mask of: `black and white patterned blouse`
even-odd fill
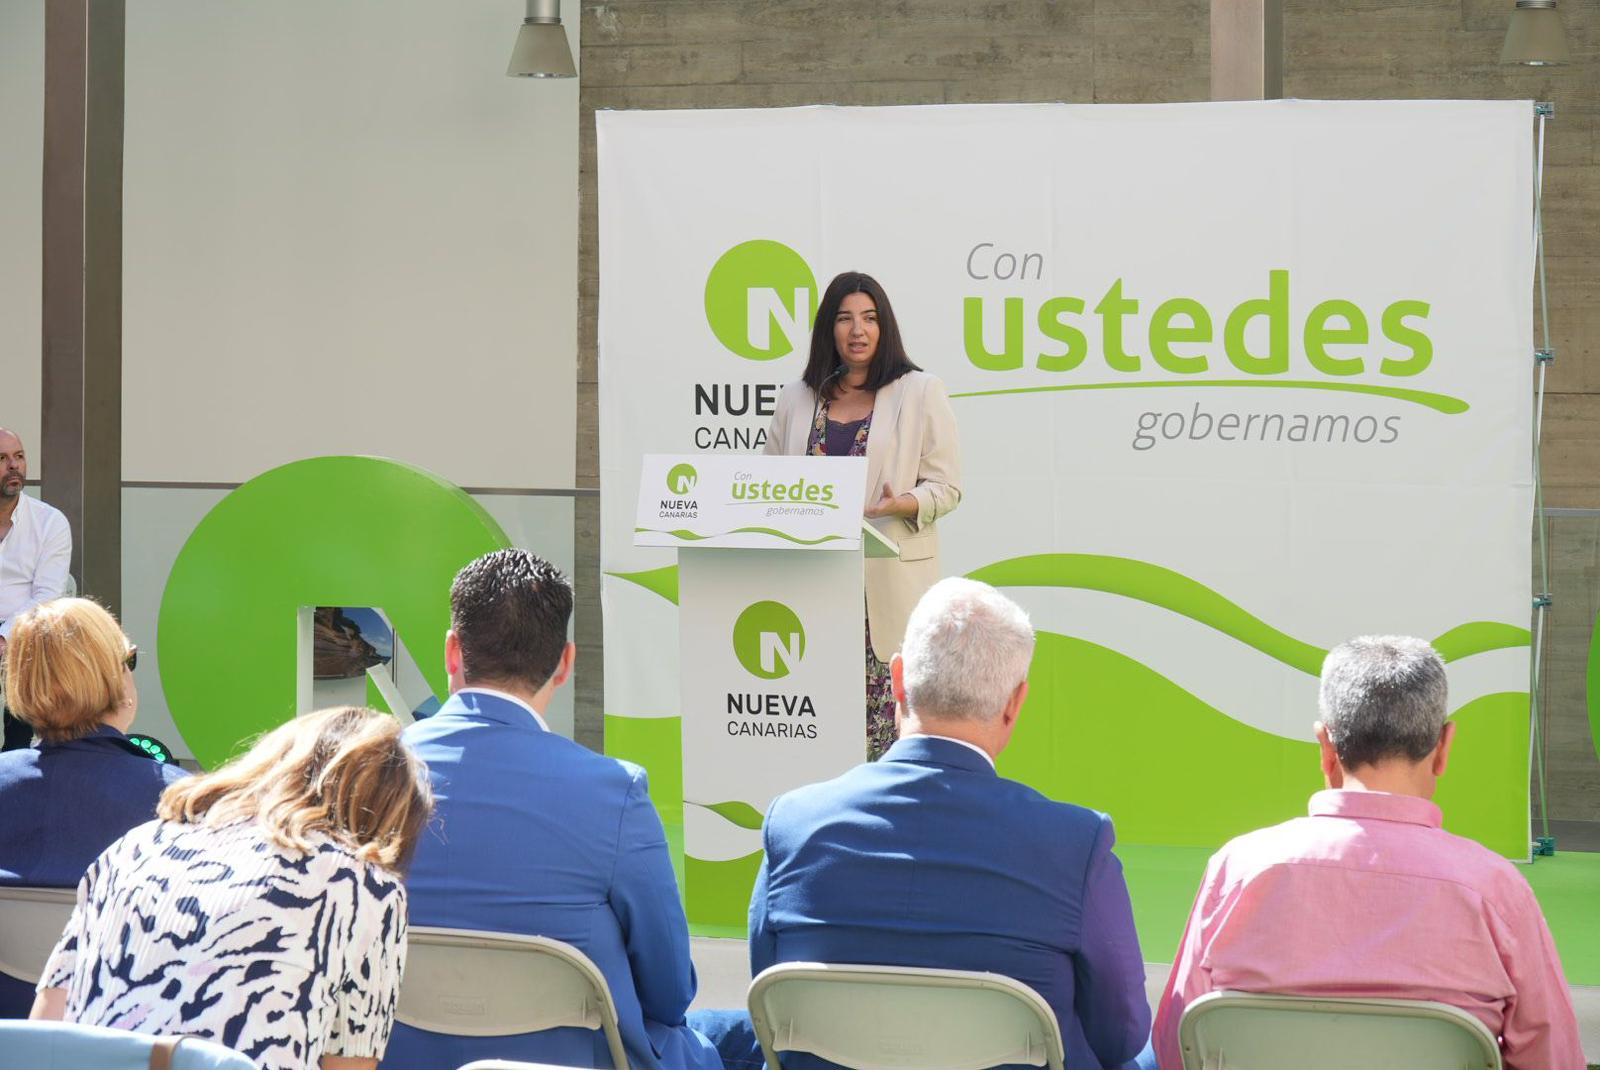
[[[266,840],[253,822],[211,827],[157,821],[138,826],[112,845],[91,865],[79,886],[77,905],[38,985],[67,989],[65,1020],[156,1034],[187,1034],[219,1042],[252,1058],[265,1070],[307,1070],[318,1066],[323,1055],[381,1058],[391,1030],[404,962],[407,912],[404,888],[396,874],[354,858],[347,849],[323,838],[305,855],[286,854]]]

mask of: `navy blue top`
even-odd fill
[[[1032,986],[1055,1010],[1066,1047],[1066,1066],[1083,1070],[1120,1066],[1140,1052],[1150,1032],[1142,960],[1110,819],[1092,810],[1048,799],[1027,786],[998,776],[985,757],[956,741],[920,736],[902,738],[878,762],[863,764],[833,780],[796,789],[772,802],[764,827],[765,856],[752,897],[749,926],[752,975],[778,962],[811,961],[964,969],[1002,973]],[[817,1057],[792,1052],[782,1060],[788,1070],[832,1066]]]
[[[126,737],[104,724],[82,739],[0,753],[0,886],[76,887],[91,862],[127,831],[154,818],[157,799],[167,786],[187,775],[183,770],[128,752],[119,741]],[[32,1000],[31,986],[0,974],[0,1017],[25,1017]]]
[[[867,418],[845,423],[828,419],[826,426],[825,453],[828,457],[844,457],[850,455],[860,428]]]
[[[0,753],[0,886],[76,887],[91,861],[131,828],[154,818],[157,800],[166,787],[187,775],[183,770],[129,752],[122,743],[126,736],[103,724],[85,737],[65,743],[41,743],[39,747]]]

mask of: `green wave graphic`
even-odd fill
[[[1272,626],[1209,587],[1178,572],[1148,562],[1105,555],[1061,554],[1021,556],[985,566],[968,574],[970,578],[1003,587],[1031,586],[1096,590],[1142,601],[1193,619],[1235,639],[1291,667],[1316,677],[1328,650],[1300,640]],[[1446,663],[1491,650],[1529,645],[1532,637],[1526,628],[1492,622],[1474,622],[1455,627],[1432,641]]]
[[[1031,586],[1087,589],[1120,595],[1171,610],[1211,627],[1303,672],[1317,676],[1328,651],[1297,639],[1269,625],[1214,590],[1173,570],[1139,560],[1100,555],[1078,554],[1040,554],[1008,559],[973,571],[968,577],[999,587]]]
[[[1310,728],[1315,708],[1300,711],[1306,739],[1287,739],[1240,722],[1132,658],[1085,640],[1040,630],[1027,699],[1010,745],[999,759],[1000,772],[1054,798],[1109,812],[1116,821],[1119,855],[1140,844],[1207,852],[1241,832],[1304,815],[1307,797],[1323,786]],[[1480,695],[1451,713],[1460,727],[1435,800],[1443,809],[1446,828],[1514,858],[1526,856],[1528,694],[1524,691]],[[672,836],[682,820],[682,739],[679,718],[635,718],[606,714],[606,754],[641,764],[650,771],[650,794]],[[683,861],[689,920],[697,935],[743,936],[750,891],[761,859],[760,851],[735,859],[712,861],[687,857]],[[1145,947],[1175,947],[1192,899],[1198,867],[1182,875],[1181,888],[1162,903],[1149,902],[1144,888],[1134,887],[1134,905]],[[1227,790],[1204,793],[1204,805],[1184,805],[1198,789],[1222,776]]]
[[[702,534],[684,529],[654,529],[636,526],[635,533],[648,533],[667,534],[686,541],[701,541],[731,534],[749,533],[771,535],[799,545],[818,545],[826,542],[843,540],[844,536],[828,535],[815,539],[804,539],[776,529],[764,527],[739,527],[726,532],[707,534]]]
[[[1241,722],[1136,659],[1085,640],[1041,630],[1029,675],[1030,689],[1010,745],[998,760],[1001,774],[1021,781],[1048,795],[1113,814],[1121,842],[1213,847],[1244,831],[1304,814],[1307,796],[1322,786],[1316,745],[1310,738],[1315,706],[1296,712],[1305,732],[1305,740],[1285,738]],[[1528,847],[1524,801],[1527,791],[1528,695],[1524,690],[1475,697],[1451,712],[1460,725],[1437,797],[1448,829],[1474,838],[1510,857],[1523,857]],[[1208,793],[1203,806],[1174,805],[1175,794],[1159,786],[1194,785],[1209,774],[1225,774],[1228,790]]]
[[[1447,395],[1410,389],[1362,383],[1285,380],[1227,380],[1207,379],[1059,384],[951,393],[950,398],[965,398],[1082,390],[1218,387],[1225,388],[1255,388],[1301,390],[1320,390],[1374,395],[1415,404],[1449,415],[1465,413],[1470,407],[1466,401]]]
[[[1443,660],[1449,662],[1489,651],[1530,645],[1532,636],[1528,629],[1501,623],[1480,621],[1461,625],[1446,632],[1433,640],[1432,644]]]
[[[1291,667],[1311,675],[1319,675],[1326,649],[1297,639],[1272,626],[1209,587],[1165,567],[1133,559],[1088,554],[1040,554],[1003,560],[973,571],[968,577],[1002,587],[1054,587],[1096,590],[1137,600],[1175,612],[1220,631]],[[1527,628],[1491,621],[1478,621],[1456,626],[1431,641],[1447,664],[1490,651],[1531,645],[1531,634]],[[611,572],[607,574],[636,584],[678,604],[678,571],[675,565],[637,572]],[[1598,639],[1590,662],[1596,693],[1600,695],[1600,643]],[[1600,702],[1591,711],[1600,741]]]
[[[685,800],[688,805],[694,805],[715,813],[736,826],[748,830],[760,830],[764,822],[764,814],[748,803],[736,800],[710,804],[699,803]]]
[[[671,565],[655,569],[630,572],[608,571],[606,575],[636,584],[659,595],[676,606],[679,601],[678,565]]]
[[[693,935],[740,939],[747,938],[750,896],[764,853],[759,850],[742,857],[718,861],[704,860],[685,854],[684,863],[686,912]]]

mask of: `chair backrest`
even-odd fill
[[[1501,1070],[1502,1062],[1497,1042],[1482,1022],[1459,1008],[1436,1002],[1374,998],[1323,998],[1221,991],[1206,994],[1187,1007],[1178,1027],[1184,1070],[1274,1070],[1291,1065],[1299,1070],[1342,1070],[1357,1066],[1384,1070]]]
[[[779,1070],[779,1051],[805,1051],[854,1070],[973,1070],[1018,1063],[1063,1070],[1064,1052],[1060,1029],[1052,1008],[1035,990],[1009,977],[988,973],[936,969],[791,962],[772,966],[753,979],[748,996],[749,1012],[769,1070]]]
[[[72,889],[17,887],[0,887],[0,972],[31,984],[38,982],[49,956],[65,929],[76,900],[76,891]]]
[[[115,1029],[58,1022],[0,1021],[0,1049],[5,1067],[48,1067],[54,1070],[148,1070],[155,1036]],[[186,1038],[175,1050],[170,1070],[256,1070],[254,1062],[247,1057],[213,1042]]]
[[[456,1036],[509,1036],[565,1027],[603,1030],[615,1070],[630,1070],[620,1035],[616,1008],[603,974],[587,956],[569,944],[545,937],[416,926],[409,930],[407,962],[396,1014],[397,1021],[416,1028]]]

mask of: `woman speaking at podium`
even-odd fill
[[[887,662],[899,647],[909,616],[919,597],[940,578],[936,521],[961,501],[958,432],[944,383],[919,368],[907,357],[889,299],[880,284],[869,275],[848,271],[831,280],[820,302],[803,379],[782,389],[764,449],[767,454],[866,457],[868,463],[866,517],[901,549],[898,559],[865,559],[866,625],[866,731],[868,760],[875,760],[896,740],[894,705]]]

